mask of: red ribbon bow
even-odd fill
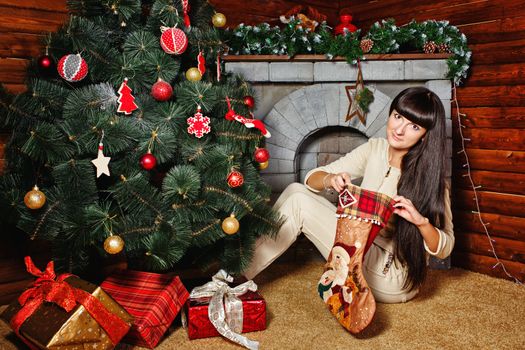
[[[73,287],[63,280],[74,275],[70,274],[62,274],[57,277],[54,269],[54,265],[53,261],[48,263],[44,272],[37,268],[30,257],[26,256],[24,260],[28,272],[37,277],[36,281],[20,296],[18,300],[22,308],[11,320],[11,326],[17,335],[24,340],[19,331],[22,325],[38,308],[45,301],[55,303],[67,312],[69,312],[75,308],[78,303],[82,305],[108,335],[112,343],[116,345],[129,329],[129,325],[117,316],[108,311],[100,301],[92,295],[83,290]]]

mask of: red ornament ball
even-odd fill
[[[149,153],[144,154],[140,159],[140,164],[143,169],[148,170],[148,171],[153,169],[156,165],[157,159],[156,161],[156,157],[152,154],[148,152]]]
[[[47,70],[51,68],[53,64],[53,62],[50,56],[46,55],[42,55],[44,56],[39,57],[38,61],[38,65],[40,69],[45,70]]]
[[[264,148],[257,148],[254,154],[254,158],[256,162],[261,163],[263,163],[269,160],[270,156],[269,151]]]
[[[255,105],[255,101],[253,97],[248,95],[243,98],[243,102],[248,108],[253,109],[254,105]]]
[[[153,84],[151,91],[151,94],[155,100],[160,101],[165,101],[169,100],[172,96],[173,92],[173,89],[171,85],[164,81],[160,80]]]
[[[234,170],[228,175],[227,180],[228,186],[232,188],[239,187],[243,184],[244,180],[242,173],[239,172]]]
[[[62,57],[59,61],[57,67],[58,72],[61,77],[66,80],[70,82],[76,82],[84,79],[88,72],[88,67],[86,61],[78,54],[70,54]]]
[[[183,53],[186,49],[188,45],[188,40],[186,34],[180,29],[174,27],[172,28],[161,28],[162,32],[163,30],[160,40],[160,44],[162,48],[166,53],[171,54],[179,55]]]

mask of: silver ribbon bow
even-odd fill
[[[212,281],[193,289],[190,294],[190,298],[196,298],[211,297],[208,309],[208,316],[212,324],[222,336],[251,350],[257,350],[259,346],[259,342],[250,340],[246,337],[238,334],[242,332],[243,324],[243,312],[242,301],[237,297],[249,291],[257,291],[257,285],[251,280],[232,288],[228,286],[228,282],[232,282],[234,278],[225,271],[221,269],[212,277]]]

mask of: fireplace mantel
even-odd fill
[[[253,83],[264,83],[301,82],[305,83],[324,82],[344,82],[355,81],[357,73],[357,66],[348,64],[343,57],[337,57],[331,60],[322,55],[298,55],[291,58],[287,56],[257,55],[241,55],[237,56],[224,56],[226,71],[242,74],[245,79]],[[386,54],[382,55],[366,55],[361,62],[364,81],[392,81],[415,80],[447,80],[446,75],[448,68],[446,60],[451,54]]]

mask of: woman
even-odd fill
[[[387,139],[372,139],[331,164],[311,170],[306,176],[305,185],[294,183],[288,186],[276,202],[275,207],[287,218],[275,239],[260,239],[257,243],[252,262],[244,277],[251,279],[283,253],[296,239],[302,231],[327,259],[333,244],[336,230],[335,206],[316,192],[332,189],[339,192],[354,178],[363,177],[361,188],[383,193],[391,197],[396,201],[394,214],[388,224],[379,234],[364,259],[363,273],[377,301],[389,303],[404,302],[413,298],[417,293],[426,276],[428,254],[443,259],[450,255],[454,244],[452,217],[448,190],[445,185],[445,148],[446,140],[444,107],[436,94],[423,87],[407,88],[396,96],[391,105],[386,131]]]

